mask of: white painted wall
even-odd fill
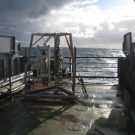
[[[15,50],[11,50],[12,47],[10,47],[14,45],[13,44],[11,41],[13,37],[7,36],[2,36],[4,35],[1,36],[0,34],[0,53],[8,53]]]

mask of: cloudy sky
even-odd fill
[[[16,36],[16,39],[22,43],[22,46],[25,46],[29,44],[30,37],[31,33],[40,32],[69,32],[73,34],[73,41],[75,46],[80,47],[95,47],[99,48],[103,47],[110,48],[121,48],[122,40],[123,36],[126,32],[135,31],[135,5],[134,0],[0,0],[0,34],[6,34]]]

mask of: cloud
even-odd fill
[[[11,0],[13,1],[5,0],[1,0],[0,7],[0,16],[2,17],[3,21],[6,20],[13,22],[11,21],[20,21],[19,19],[21,19],[21,21],[25,20],[26,18],[29,19],[35,19],[41,16],[45,16],[50,10],[55,9],[57,10],[58,9],[65,5],[67,5],[71,3],[71,2],[75,3],[79,1],[80,2],[83,0],[65,0],[67,1],[59,0]],[[89,3],[87,2],[96,1],[94,0],[84,0],[84,3]]]
[[[13,1],[5,0],[1,0],[0,9],[0,16],[1,16],[3,20],[11,21],[12,22],[18,21],[22,20],[20,21],[25,21],[25,19],[27,19],[36,18],[47,14],[49,10],[51,10],[53,8],[60,8],[63,4],[68,3],[68,0],[66,2],[59,0],[11,0]]]
[[[123,1],[123,3],[117,6],[107,9],[106,8],[102,9],[98,3],[98,0],[69,0],[65,1],[59,0],[13,0],[10,3],[9,0],[1,0],[0,9],[0,18],[1,16],[0,25],[0,33],[16,35],[17,39],[22,41],[26,41],[26,42],[30,40],[30,34],[34,32],[69,32],[73,33],[74,44],[79,47],[107,47],[120,48],[122,43],[122,37],[126,32],[131,31],[135,28],[134,23],[135,25],[135,7],[132,2]]]

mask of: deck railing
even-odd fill
[[[83,78],[91,78],[89,79],[96,78],[111,78],[109,79],[114,78],[118,78],[118,58],[120,57],[76,57],[76,72],[79,72]],[[70,59],[70,57],[64,57],[64,59]]]
[[[79,72],[83,78],[91,79],[94,78],[92,79],[97,78],[110,79],[116,79],[114,78],[118,79],[118,58],[120,57],[107,57],[100,56],[96,57],[78,57],[74,58],[76,59],[76,72]],[[67,68],[71,69],[70,64],[71,66],[71,57],[63,57],[63,63],[64,67],[69,67]],[[31,56],[32,59],[34,59],[37,57],[35,56]]]
[[[118,81],[118,58],[120,57],[76,57],[76,73],[78,73],[82,76],[81,77],[85,79],[85,80],[94,79],[117,79]],[[71,65],[71,57],[63,57],[63,66],[68,67],[70,71]],[[18,81],[23,80],[24,76],[24,74],[20,74],[19,78],[17,75],[17,79],[12,78],[11,81],[12,83],[16,83]],[[8,90],[9,88],[8,89],[9,82],[8,78],[7,80],[0,83],[0,89],[6,87],[7,87]],[[35,56],[31,56],[32,59],[34,59],[37,57]],[[78,74],[76,74],[76,78],[79,77]]]

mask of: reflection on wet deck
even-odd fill
[[[88,92],[88,96],[82,94],[82,93],[79,89],[76,94],[78,95],[79,101],[75,104],[70,104],[66,103],[62,104],[58,104],[42,102],[27,102],[18,97],[14,99],[13,103],[5,103],[1,105],[0,110],[0,135],[129,135],[128,131],[128,127],[127,118],[125,114],[125,108],[123,102],[120,98],[116,96],[117,90],[117,86],[110,85],[88,85],[86,87]]]

